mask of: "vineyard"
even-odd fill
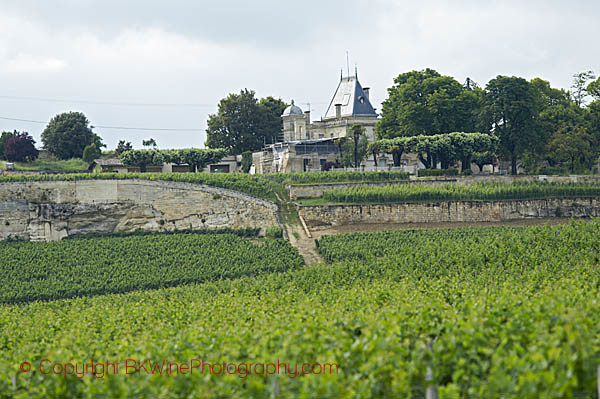
[[[365,182],[375,182],[409,180],[409,173],[405,172],[396,172],[376,171],[364,172],[324,171],[322,172],[306,172],[264,175],[263,176],[267,179],[286,184],[304,184],[327,183]]]
[[[304,261],[286,240],[263,240],[259,245],[232,234],[167,233],[163,234],[143,234],[139,235],[72,239],[56,242],[0,242],[0,303],[13,303],[127,292],[135,290],[167,287],[185,284],[235,278],[269,272],[278,272],[301,267]]]
[[[571,183],[566,184],[539,182],[520,182],[511,184],[497,183],[479,183],[468,186],[459,184],[448,183],[441,185],[432,185],[420,184],[385,186],[359,186],[329,190],[323,192],[323,197],[316,202],[337,203],[381,203],[404,202],[446,201],[463,200],[506,200],[552,198],[573,197],[596,197],[600,195],[600,185],[596,184]]]
[[[162,181],[167,181],[200,184],[239,191],[254,196],[270,200],[276,200],[275,192],[285,192],[281,184],[263,177],[239,173],[229,173],[225,174],[217,173],[75,173],[73,174],[31,175],[0,175],[0,183],[4,182],[49,181],[68,181],[102,179],[140,179]]]
[[[0,366],[0,397],[128,397],[296,398],[301,397],[424,398],[427,384],[437,384],[441,398],[596,398],[596,371],[600,349],[600,272],[599,267],[600,221],[559,226],[403,231],[325,236],[318,240],[319,249],[329,264],[306,268],[292,267],[280,274],[268,268],[257,275],[164,289],[14,305],[0,305],[0,344],[3,348]],[[196,358],[211,362],[338,363],[340,373],[292,376],[190,374],[186,375],[107,375],[100,378],[40,374],[36,367],[43,358],[57,362],[124,359],[185,360]],[[210,247],[210,251],[197,250],[207,257],[212,250],[226,263],[239,252]],[[88,259],[104,256],[81,240],[73,240]],[[18,364],[29,360],[35,369],[21,374]],[[1,261],[30,256],[16,249]],[[38,271],[56,254],[49,250]],[[177,257],[181,263],[187,261],[190,251]],[[432,382],[425,380],[428,368],[432,371]],[[289,249],[284,251],[288,259],[296,259]],[[152,265],[150,256],[138,261]],[[134,257],[142,256],[146,248],[136,251]],[[266,240],[262,245],[284,245]],[[152,255],[169,250],[167,245]],[[257,258],[271,259],[263,252]],[[20,273],[12,267],[8,273]]]

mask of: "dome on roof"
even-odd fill
[[[286,108],[283,112],[281,116],[299,115],[303,115],[303,113],[302,109],[294,104],[294,100],[291,100],[291,105]]]

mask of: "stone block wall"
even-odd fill
[[[493,222],[532,218],[571,217],[595,217],[600,216],[600,203],[597,198],[564,198],[562,199],[546,199],[491,201],[457,201],[414,203],[370,204],[354,205],[297,205],[299,215],[303,217],[309,228],[317,229],[322,227],[361,223],[428,223],[451,222]]]
[[[277,205],[270,201],[257,198],[235,191],[190,183],[138,180],[99,180],[16,182],[0,183],[0,241],[12,237],[30,240],[55,240],[75,234],[122,232],[141,230],[161,231],[165,230],[258,227],[263,231],[268,227],[278,225]]]

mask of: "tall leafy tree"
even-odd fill
[[[518,77],[498,76],[488,82],[485,90],[484,103],[484,118],[488,129],[494,133],[499,139],[499,152],[502,157],[511,161],[511,171],[513,175],[517,174],[517,159],[527,150],[536,144],[538,140],[538,132],[536,126],[537,108],[535,92],[530,82]]]
[[[567,164],[571,172],[589,168],[593,163],[592,138],[588,133],[585,127],[581,125],[571,126],[563,125],[551,138],[548,144],[548,149],[552,157],[559,163],[563,163]]]
[[[467,88],[450,76],[443,76],[433,69],[427,69],[420,71],[413,71],[401,74],[394,81],[394,86],[388,89],[388,98],[382,103],[382,115],[377,127],[378,138],[391,138],[403,136],[429,135],[459,131],[473,131],[477,130],[478,117],[482,96],[481,90],[471,86]]]
[[[82,112],[67,112],[56,115],[48,124],[42,133],[41,138],[45,149],[60,159],[81,158],[85,147],[90,144],[95,144],[98,149],[106,146],[102,143],[102,139],[91,130],[87,117]]]
[[[238,94],[230,94],[219,102],[217,114],[209,115],[208,121],[206,146],[210,148],[223,148],[237,155],[245,151],[260,150],[266,141],[273,141],[281,131],[281,114],[284,107],[282,102],[271,97],[263,99],[259,102],[255,96],[255,91],[244,89]]]

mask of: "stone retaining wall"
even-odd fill
[[[341,205],[297,205],[299,215],[303,217],[309,228],[316,229],[322,227],[361,223],[428,223],[451,222],[493,222],[532,218],[571,217],[593,217],[600,216],[600,203],[598,198],[565,198],[561,199],[546,199],[491,201],[449,201],[443,202]]]
[[[229,228],[258,227],[263,231],[268,227],[278,225],[277,205],[270,201],[257,198],[235,191],[189,183],[127,179],[123,180],[99,180],[16,182],[0,183],[0,241],[12,237],[30,240],[55,240],[75,234],[121,232],[140,230],[158,231],[180,229]]]

